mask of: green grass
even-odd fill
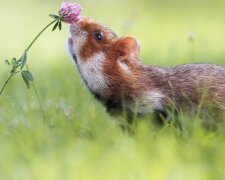
[[[75,67],[68,57],[65,48],[65,40],[69,35],[64,24],[62,32],[53,32],[49,30],[41,37],[28,54],[28,63],[34,75],[37,88],[45,111],[45,115],[43,120],[39,103],[32,89],[27,90],[21,78],[17,76],[11,81],[0,98],[0,179],[122,179],[204,179],[225,179],[225,162],[224,150],[225,146],[225,124],[221,123],[219,129],[214,132],[208,132],[201,128],[199,120],[181,116],[180,118],[184,125],[184,132],[177,130],[170,126],[156,128],[149,118],[139,120],[135,135],[131,136],[119,128],[118,121],[107,114],[101,104],[92,97],[80,79]],[[166,66],[194,62],[207,62],[225,65],[225,20],[225,2],[221,0],[180,1],[176,0],[166,1],[162,0],[138,1],[118,0],[112,1],[94,0],[92,1],[79,1],[83,7],[83,14],[107,25],[120,35],[131,35],[137,37],[141,44],[141,60],[147,64]],[[12,2],[0,0],[1,7],[0,14],[1,19],[0,42],[0,83],[3,83],[7,76],[8,68],[4,63],[4,59],[14,56],[19,57],[34,36],[45,25],[50,21],[47,14],[56,13],[61,1],[57,0],[53,1],[24,0]],[[191,31],[197,35],[193,42],[188,41],[188,35]]]

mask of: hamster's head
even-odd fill
[[[108,28],[93,21],[93,20],[86,18],[81,18],[80,20],[70,26],[70,27],[71,38],[69,38],[69,47],[71,48],[72,45],[72,52],[70,53],[74,53],[80,61],[87,61],[87,59],[91,59],[91,57],[97,53],[102,53],[106,47],[108,47],[112,46],[112,44],[117,38],[116,34]]]
[[[76,63],[81,76],[92,91],[102,91],[108,86],[109,82],[109,77],[107,77],[107,69],[112,69],[116,67],[116,64],[120,63],[121,67],[126,71],[129,64],[129,59],[137,59],[140,49],[139,44],[137,40],[131,37],[126,37],[118,38],[116,34],[110,29],[94,21],[87,18],[81,18],[75,23],[70,26],[70,32],[71,36],[68,40],[68,45],[69,51],[75,63]]]

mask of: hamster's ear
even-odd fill
[[[129,59],[133,57],[138,57],[140,50],[140,45],[139,43],[135,38],[131,37],[123,37],[119,39],[118,38],[116,45],[116,46],[117,51],[118,59]]]
[[[117,62],[119,66],[123,73],[130,75],[132,68],[132,63],[129,61],[131,60],[138,57],[140,51],[140,47],[139,43],[135,38],[131,37],[123,37],[119,39],[118,39],[116,43],[116,52],[117,52],[116,56]]]

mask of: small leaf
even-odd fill
[[[33,81],[34,80],[33,76],[30,71],[23,71],[21,72],[22,76],[23,76],[29,81]]]
[[[20,59],[21,63],[21,69],[20,67],[21,71],[25,65],[27,61],[27,52],[25,49],[25,51]]]
[[[60,16],[54,15],[55,14],[50,14],[49,16],[54,19],[56,20],[60,19]]]
[[[59,21],[57,21],[54,26],[52,30],[53,31],[56,29],[59,23]]]
[[[62,23],[63,22],[59,21],[59,27],[58,25],[60,31],[62,28]]]
[[[7,65],[11,65],[11,62],[10,64],[9,60],[6,59],[5,62]]]
[[[16,66],[18,64],[16,58],[12,58],[11,60],[11,64],[14,66]]]
[[[24,81],[28,89],[30,88],[30,82],[29,81],[24,74],[23,71],[21,73],[23,81]]]

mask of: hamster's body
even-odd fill
[[[71,25],[70,29],[71,33],[71,37],[68,42],[69,50],[78,68],[80,75],[93,95],[106,106],[108,112],[112,114],[120,113],[125,109],[131,116],[136,112],[140,115],[144,115],[150,112],[163,112],[174,107],[178,110],[194,114],[200,102],[203,107],[214,103],[219,109],[225,105],[225,69],[219,66],[210,64],[191,64],[181,65],[174,67],[163,68],[154,66],[147,66],[141,63],[138,58],[140,47],[138,42],[133,37],[126,37],[118,38],[115,33],[106,27],[86,18],[82,18],[75,24]]]

